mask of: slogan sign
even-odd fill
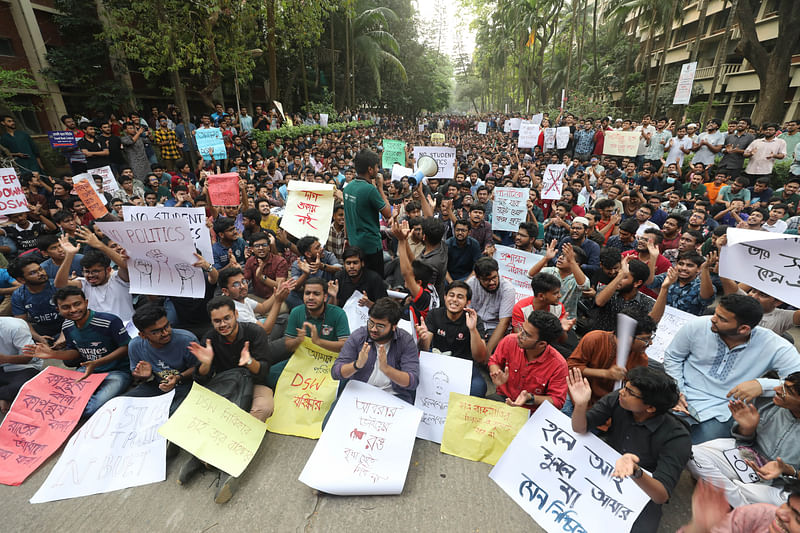
[[[321,127],[327,127],[329,118],[329,115],[325,113],[321,113],[319,123]]]
[[[212,246],[209,229],[206,223],[205,208],[165,207],[127,206],[123,209],[123,217],[126,222],[146,220],[160,220],[183,219],[188,224],[194,246],[199,250],[201,255],[213,264],[213,257]]]
[[[191,232],[186,221],[181,218],[162,220],[142,220],[135,222],[98,222],[101,231],[124,248],[129,256],[128,265],[130,277],[130,293],[135,294],[152,294],[156,295],[200,298],[204,296],[206,283],[201,269],[192,265],[197,261],[194,255],[195,248]]]
[[[519,130],[518,145],[519,148],[532,148],[537,144],[540,131],[539,125],[535,124],[531,121],[522,121]]]
[[[93,393],[106,377],[105,373],[86,375],[83,373],[50,366],[23,385],[0,426],[0,483],[7,485],[19,485],[61,446],[77,423],[85,407]]]
[[[670,306],[666,306],[662,317],[658,325],[652,344],[648,347],[646,351],[648,359],[663,363],[664,359],[664,351],[680,329],[684,325],[691,320],[697,318],[697,316],[675,308]]]
[[[555,148],[556,138],[556,128],[544,128],[544,150],[550,150]]]
[[[512,407],[501,402],[450,392],[448,411],[441,443],[441,452],[474,461],[479,461],[494,465],[500,458],[517,433],[528,420],[529,410],[522,407]]]
[[[690,62],[682,65],[673,100],[673,105],[680,104],[689,104],[695,75],[697,66],[697,62]]]
[[[531,121],[534,125],[540,126],[542,122],[544,117],[543,113],[539,113],[532,116]]]
[[[479,134],[484,135],[487,133],[487,129],[488,123],[486,122],[480,121],[482,122],[478,122],[477,127],[476,129]]]
[[[556,128],[556,148],[560,150],[564,149],[568,146],[570,133],[570,126],[563,126]]]
[[[437,133],[431,133],[430,139],[432,144],[439,145],[443,144],[444,143],[446,139],[444,134],[436,132]]]
[[[465,359],[429,352],[422,351],[419,358],[420,372],[420,377],[415,399],[415,406],[424,412],[416,436],[437,443],[441,443],[448,410],[449,394],[453,392],[465,395],[469,395],[472,372],[472,362]]]
[[[88,173],[92,175],[99,175],[103,177],[103,191],[109,193],[113,193],[120,188],[116,179],[110,166],[105,166],[88,170]]]
[[[77,141],[72,131],[48,131],[47,134],[51,147],[55,149],[68,148],[73,148],[77,146]]]
[[[529,197],[530,190],[526,188],[506,187],[496,187],[494,190],[494,198],[492,214],[492,229],[499,231],[510,231],[514,232],[518,231],[520,224],[526,220],[527,216],[527,204]]]
[[[284,213],[279,226],[298,239],[308,235],[316,237],[324,247],[329,235],[333,213],[335,185],[330,184],[292,180],[287,185],[288,194]]]
[[[241,198],[239,186],[239,174],[234,172],[208,176],[208,191],[212,205],[217,206],[237,206],[241,204]]]
[[[506,119],[503,123],[503,129],[504,133],[511,133],[512,131],[512,126],[511,119]]]
[[[498,262],[499,268],[498,274],[503,279],[505,279],[511,283],[515,291],[515,303],[533,295],[530,280],[527,275],[531,267],[541,260],[543,256],[505,246],[499,245],[495,245],[495,250],[494,259]]]
[[[796,307],[800,307],[800,238],[796,235],[761,232],[738,228],[729,228],[727,235],[727,245],[722,248],[719,262],[720,266],[720,275],[746,284]]]
[[[522,119],[518,117],[511,119],[511,127],[512,131],[519,131],[521,127]]]
[[[542,178],[542,192],[541,199],[559,200],[562,196],[563,184],[563,179],[567,170],[566,165],[562,164],[548,164]]]
[[[294,351],[280,376],[276,386],[274,402],[275,407],[273,414],[266,422],[266,427],[270,432],[303,437],[317,440],[322,432],[322,423],[337,395],[339,381],[331,378],[330,370],[338,354],[313,344],[309,338],[305,338],[301,345]]]
[[[605,138],[603,152],[606,155],[624,156],[635,157],[638,149],[640,134],[639,132],[629,131],[631,132],[610,130],[604,132]]]
[[[391,394],[363,382],[350,380],[338,401],[319,440],[299,477],[299,481],[322,492],[338,495],[359,495],[400,494],[403,489],[418,427],[422,416],[422,411]]]
[[[214,160],[219,161],[227,158],[227,152],[220,128],[213,128],[197,128],[195,131],[195,138],[198,149],[204,160],[212,160],[212,155]]]
[[[403,141],[383,139],[382,144],[383,148],[382,157],[382,168],[392,168],[396,164],[405,167],[405,149],[406,143]]]
[[[452,147],[418,146],[413,147],[413,156],[415,161],[414,172],[418,170],[416,163],[420,157],[426,155],[431,157],[437,162],[439,169],[436,175],[430,177],[433,179],[450,179],[454,178],[455,168],[456,148]]]
[[[544,402],[527,422],[489,474],[491,478],[547,532],[580,531],[587,533],[628,532],[641,511],[650,499],[630,478],[620,479],[611,475],[620,454],[591,433],[581,435],[571,431],[571,420],[548,402]]]
[[[28,212],[29,208],[25,194],[21,187],[17,174],[13,168],[2,168],[0,171],[0,214],[5,215],[24,212]]]
[[[365,295],[356,289],[342,307],[347,317],[350,331],[354,331],[360,327],[368,325],[367,324],[369,312],[369,307],[359,305],[359,301]]]
[[[150,398],[116,397],[105,403],[69,441],[55,466],[43,484],[31,499],[30,503],[41,503],[101,493],[158,482],[166,479],[166,440],[158,434],[158,428],[167,421],[171,402],[175,393],[171,392]]]
[[[239,477],[257,452],[266,430],[266,425],[225,398],[202,386],[195,382],[186,398],[170,418],[158,431],[163,437],[184,449],[202,461],[206,462],[235,477]]]
[[[109,213],[105,205],[105,197],[101,198],[94,186],[89,180],[81,180],[73,183],[73,190],[84,204],[87,209],[95,219],[100,219]]]

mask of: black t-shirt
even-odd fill
[[[233,342],[229,342],[213,329],[209,330],[199,343],[204,347],[207,339],[211,340],[214,356],[209,374],[205,376],[199,376],[197,380],[206,382],[217,373],[239,367],[239,362],[245,342],[249,342],[249,350],[252,358],[258,360],[261,365],[258,375],[253,375],[254,383],[265,385],[269,373],[268,336],[260,324],[238,322],[239,331],[236,338]]]
[[[90,141],[84,137],[78,141],[77,145],[79,150],[87,150],[90,152],[99,152],[104,150],[107,148],[105,140],[96,137],[93,141]],[[110,160],[109,156],[87,156],[87,168],[92,169],[99,168],[110,164]]]
[[[111,136],[100,136],[99,139],[108,146],[110,152],[109,157],[110,162],[114,164],[124,165],[127,164],[126,160],[123,154],[123,150],[120,138],[113,135]]]
[[[9,225],[3,228],[8,236],[16,243],[19,255],[29,250],[37,248],[37,243],[38,237],[45,231],[41,222],[31,222],[30,226],[25,230],[16,225]]]
[[[443,306],[429,311],[425,319],[426,326],[433,335],[430,348],[443,352],[450,352],[455,357],[473,361],[470,343],[470,334],[466,324],[466,313],[462,313],[461,317],[455,321],[451,321],[447,315],[447,311]],[[483,322],[478,317],[477,326],[478,332],[483,339],[484,333]]]
[[[376,302],[379,298],[387,296],[386,288],[382,278],[375,272],[369,269],[362,268],[362,273],[358,282],[354,284],[352,280],[343,269],[336,273],[335,278],[338,282],[339,286],[337,297],[337,302],[341,308],[357,289],[361,292],[366,295],[369,300]]]

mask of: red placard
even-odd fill
[[[241,199],[239,189],[239,177],[238,173],[226,173],[222,174],[209,176],[208,181],[208,189],[212,205],[217,206],[237,206],[241,203]]]
[[[80,381],[86,374],[51,366],[27,382],[21,389],[0,427],[0,483],[7,485],[19,485],[62,445],[76,425],[91,396],[106,377],[106,373],[92,374]]]
[[[82,180],[73,184],[73,189],[79,197],[85,206],[95,219],[99,219],[108,214],[108,210],[103,203],[98,194],[92,185],[88,180]]]

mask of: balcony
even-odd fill
[[[720,74],[723,86],[727,81],[727,76],[731,74],[735,74],[739,72],[741,68],[742,64],[723,64]],[[695,80],[700,80],[712,78],[716,69],[715,65],[698,68],[695,73]]]

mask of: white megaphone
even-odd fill
[[[418,183],[422,182],[424,178],[431,177],[437,174],[439,170],[438,164],[434,158],[424,155],[417,160],[417,171],[414,176],[417,182]]]

